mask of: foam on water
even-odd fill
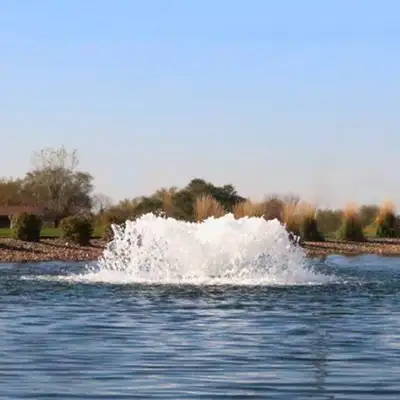
[[[285,229],[277,220],[268,221],[257,217],[236,219],[230,214],[220,218],[210,218],[201,223],[193,223],[147,214],[134,221],[127,221],[124,227],[114,226],[115,239],[108,244],[103,255],[96,265],[87,267],[85,274],[71,275],[65,279],[83,282],[174,284],[223,284],[246,285],[293,285],[322,284],[332,281],[330,277],[318,273],[307,263],[303,249],[291,242]]]

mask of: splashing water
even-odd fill
[[[236,219],[230,214],[217,218],[210,218],[201,223],[193,223],[147,214],[134,221],[127,221],[124,227],[114,226],[114,239],[108,245],[97,265],[89,267],[85,274],[69,278],[92,282],[127,283],[191,284],[275,285],[320,284],[328,282],[331,278],[316,272],[307,263],[303,249],[291,242],[285,229],[277,220],[267,221],[263,218],[255,217]]]

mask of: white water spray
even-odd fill
[[[327,276],[316,273],[306,262],[304,251],[290,241],[286,230],[277,220],[267,221],[263,218],[255,217],[236,219],[230,214],[220,218],[210,218],[201,223],[193,223],[147,214],[134,221],[127,221],[124,227],[114,226],[115,239],[109,243],[97,265],[89,268],[87,272],[74,278],[81,281],[117,283],[198,284],[270,285],[322,284],[330,280]]]

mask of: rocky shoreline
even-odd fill
[[[36,262],[47,261],[89,261],[96,260],[102,255],[106,242],[99,239],[93,239],[90,246],[80,246],[66,242],[62,239],[42,239],[40,243],[25,242],[8,238],[0,238],[0,263]],[[373,239],[366,242],[350,242],[329,240],[325,242],[305,242],[303,245],[309,257],[323,257],[334,254],[352,255],[369,254],[373,254],[389,256],[400,256],[400,239]]]
[[[81,246],[66,242],[64,239],[43,239],[38,243],[30,242],[26,242],[8,238],[0,238],[0,262],[5,263],[30,262],[51,261],[90,261],[98,259],[102,255],[105,245],[104,241],[97,239],[93,239],[90,246]]]
[[[387,256],[400,256],[400,239],[371,239],[364,242],[354,242],[334,240],[328,240],[324,242],[306,242],[304,246],[308,256],[313,257],[321,257],[335,254],[339,254],[351,256],[351,255],[372,254]]]

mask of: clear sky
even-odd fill
[[[217,184],[234,183],[242,195],[260,198],[265,194],[294,192],[325,205],[339,205],[350,199],[361,202],[378,202],[388,197],[400,203],[400,2],[379,0],[292,1],[284,0],[139,0],[0,0],[0,176],[22,176],[30,166],[31,153],[43,147],[64,145],[79,150],[82,168],[95,176],[96,190],[117,199],[150,193],[161,186],[182,186],[194,177],[202,177]]]

